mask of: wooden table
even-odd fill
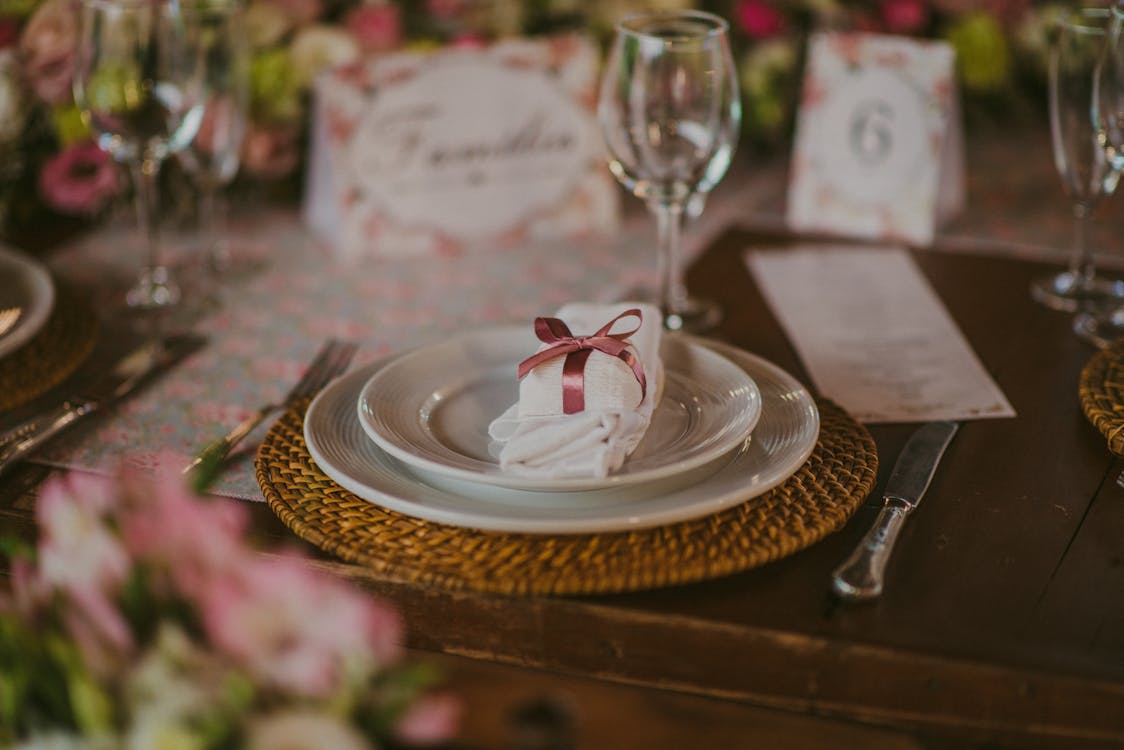
[[[406,615],[412,647],[441,662],[468,705],[463,743],[471,747],[554,747],[608,748],[655,747],[956,748],[974,745],[1049,748],[1124,746],[1124,491],[1113,481],[1124,463],[1111,457],[1101,436],[1085,421],[1077,401],[1078,374],[1094,351],[1071,335],[1069,317],[1032,304],[1028,281],[1052,266],[933,250],[915,252],[916,260],[1020,416],[965,423],[946,454],[927,496],[899,539],[882,599],[871,604],[841,605],[828,594],[829,571],[850,551],[875,517],[879,490],[912,426],[873,426],[882,464],[876,492],[843,531],[790,558],[741,574],[688,586],[622,595],[584,598],[515,598],[439,591],[369,578],[357,569],[326,562],[394,601]],[[717,240],[690,271],[691,288],[719,300],[728,313],[720,336],[808,379],[740,259],[745,247],[784,240],[732,229]],[[0,532],[31,536],[32,491],[48,470],[28,465],[0,483]],[[262,535],[293,539],[262,504],[253,509]]]

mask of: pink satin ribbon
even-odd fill
[[[635,308],[623,312],[590,336],[575,336],[561,319],[546,317],[537,317],[534,324],[536,336],[548,346],[520,363],[518,367],[518,376],[520,380],[538,365],[565,354],[562,375],[563,411],[566,415],[583,411],[585,407],[584,390],[584,369],[589,356],[596,350],[620,359],[630,366],[641,388],[642,399],[646,392],[646,379],[642,364],[637,356],[629,350],[626,340],[639,330],[643,319],[641,311]],[[633,316],[640,321],[631,331],[608,333],[620,319]]]

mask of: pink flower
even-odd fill
[[[68,620],[71,631],[91,657],[105,647],[122,653],[132,647],[132,639],[127,624],[113,602],[118,590],[129,574],[133,564],[127,551],[113,532],[109,521],[115,502],[114,486],[112,481],[99,477],[74,473],[47,481],[43,487],[37,502],[36,516],[41,532],[39,546],[39,575],[43,584],[64,594],[74,606],[74,612]]]
[[[316,20],[323,12],[323,5],[321,0],[268,0],[271,4],[280,9],[290,18],[294,25],[301,26],[308,24]]]
[[[455,736],[460,722],[462,705],[454,696],[445,694],[424,695],[410,707],[395,727],[395,733],[398,738],[411,745],[434,745],[450,740]]]
[[[33,14],[27,24],[20,40],[20,52],[25,72],[31,88],[35,94],[49,104],[58,105],[67,103],[72,97],[71,88],[78,37],[78,11],[69,0],[47,0]]]
[[[246,133],[242,145],[241,162],[249,174],[268,179],[279,179],[289,174],[296,168],[300,157],[298,132],[294,127],[288,126],[273,127],[251,124]]]
[[[53,208],[63,213],[83,215],[93,215],[105,208],[119,192],[120,184],[117,169],[108,155],[92,142],[88,141],[73,145],[47,160],[39,175],[38,186],[43,199]]]
[[[752,38],[762,39],[774,36],[784,30],[785,22],[781,13],[770,3],[765,0],[739,0],[735,8],[735,17],[738,24],[745,33]]]
[[[469,32],[459,34],[451,40],[450,46],[457,49],[470,50],[478,50],[482,49],[486,46],[486,42],[480,35]]]
[[[344,18],[344,25],[358,43],[362,51],[367,54],[390,51],[400,46],[402,41],[402,27],[399,8],[390,2],[384,4],[362,4],[352,9]]]
[[[928,20],[927,10],[921,0],[884,0],[881,7],[882,18],[888,31],[901,34],[909,34],[918,31],[924,27]]]
[[[402,624],[396,612],[368,598],[338,579],[317,572],[301,557],[289,555],[270,559],[256,558],[228,571],[226,576],[215,580],[200,596],[203,627],[213,644],[260,679],[300,694],[324,696],[339,688],[346,664],[358,661],[369,666],[389,663],[399,656]]]
[[[217,578],[224,577],[230,569],[247,563],[252,555],[243,547],[242,538],[248,523],[247,511],[241,505],[224,500],[204,501],[192,495],[179,476],[167,476],[157,483],[129,475],[121,484],[127,501],[126,510],[120,514],[120,531],[125,547],[136,559],[145,561],[164,571],[179,593],[189,599],[197,598]]]

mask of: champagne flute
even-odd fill
[[[208,93],[201,127],[189,146],[178,154],[179,162],[193,178],[199,191],[199,224],[206,266],[213,272],[219,273],[228,269],[231,261],[229,248],[225,238],[226,206],[222,190],[235,177],[240,165],[239,153],[247,127],[250,92],[250,53],[244,21],[245,7],[241,0],[202,0],[197,10],[201,25],[201,40],[205,79]]]
[[[1074,243],[1069,267],[1065,272],[1032,281],[1031,290],[1034,300],[1052,308],[1067,311],[1086,311],[1124,302],[1124,282],[1100,276],[1095,269],[1093,253],[1087,239],[1090,217],[1101,200],[1114,192],[1121,172],[1103,146],[1104,130],[1096,122],[1095,76],[1105,48],[1108,10],[1089,8],[1070,12],[1060,20],[1057,39],[1051,52],[1049,68],[1049,114],[1054,160],[1066,194],[1071,201],[1074,218]]]
[[[73,88],[77,105],[100,146],[116,160],[129,166],[133,179],[139,229],[146,244],[147,257],[138,280],[126,294],[126,305],[138,308],[159,308],[177,304],[181,293],[160,256],[157,181],[161,164],[169,155],[186,147],[198,130],[203,112],[204,90],[197,15],[174,0],[80,0],[80,31]]]
[[[683,212],[693,197],[699,202],[724,176],[736,146],[741,114],[736,71],[729,47],[727,22],[716,15],[698,11],[667,11],[632,15],[619,21],[600,88],[599,118],[610,157],[610,169],[617,179],[635,195],[643,200],[656,218],[658,242],[659,304],[668,330],[705,331],[718,323],[722,313],[714,303],[690,298],[684,285],[680,254],[680,237]]]

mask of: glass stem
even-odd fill
[[[167,269],[161,262],[157,198],[159,161],[146,154],[131,165],[134,188],[138,228],[145,244],[146,258],[138,284],[128,293],[127,302],[130,306],[153,307],[174,304],[179,300],[178,289],[171,283]]]
[[[206,180],[201,184],[200,199],[200,215],[199,220],[202,226],[202,236],[204,240],[206,256],[205,261],[210,271],[215,273],[223,271],[229,266],[230,260],[229,249],[224,240],[224,229],[226,218],[226,203],[220,193],[219,185],[212,180]]]
[[[657,221],[658,262],[657,269],[660,284],[659,299],[664,315],[681,315],[687,309],[687,292],[682,276],[680,249],[683,206],[680,202],[657,202],[652,205],[650,210],[655,214]]]
[[[1087,203],[1075,203],[1073,207],[1074,221],[1074,240],[1070,271],[1076,288],[1087,289],[1091,287],[1095,276],[1094,260],[1088,242],[1088,227],[1091,209]]]

